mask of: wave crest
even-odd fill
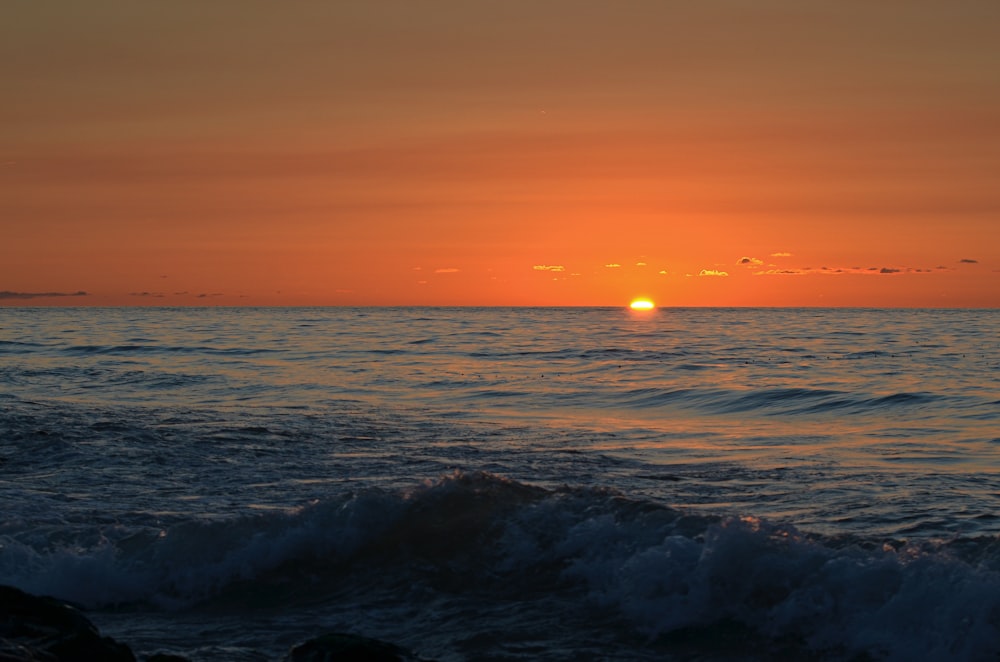
[[[822,539],[754,518],[726,519],[695,515],[602,489],[543,489],[487,473],[458,472],[405,491],[368,490],[337,496],[293,510],[225,520],[186,521],[162,531],[106,529],[100,537],[70,541],[0,538],[0,582],[96,607],[137,601],[178,610],[203,601],[246,602],[248,597],[271,603],[280,596],[342,594],[346,587],[421,585],[442,595],[486,594],[493,600],[524,601],[541,594],[562,594],[577,608],[615,613],[654,641],[677,632],[734,623],[769,641],[794,640],[807,649],[871,654],[892,659],[970,659],[1000,648],[1000,560],[995,539],[963,539],[919,546],[896,542]]]

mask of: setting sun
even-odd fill
[[[655,305],[652,301],[646,298],[638,298],[633,300],[630,304],[630,309],[638,311],[646,311],[654,309]]]

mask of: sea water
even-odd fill
[[[388,639],[436,660],[857,659],[997,660],[1000,639],[1000,310],[744,309],[663,309],[642,313],[612,308],[2,308],[0,312],[0,582],[79,604],[102,630],[145,656],[163,650],[198,660],[279,660],[291,645],[330,630]]]

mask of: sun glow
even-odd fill
[[[638,311],[648,311],[655,308],[654,302],[646,298],[636,298],[631,302],[629,307],[633,310]]]

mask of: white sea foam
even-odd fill
[[[851,543],[807,537],[792,529],[757,520],[701,517],[601,490],[544,490],[487,474],[458,474],[408,492],[363,491],[283,513],[268,513],[226,521],[181,523],[159,534],[146,532],[101,539],[88,548],[60,545],[41,552],[8,537],[0,550],[0,582],[94,607],[140,602],[176,610],[223,598],[234,590],[251,596],[283,585],[290,594],[310,593],[320,600],[324,586],[340,595],[345,583],[391,587],[401,583],[425,585],[446,602],[455,586],[516,604],[540,593],[582,595],[581,609],[612,611],[654,640],[681,631],[737,623],[763,642],[790,641],[823,655],[865,653],[888,659],[976,659],[1000,648],[1000,575],[987,566],[1000,564],[991,541],[976,564],[960,560],[948,545],[895,547],[862,540]]]

